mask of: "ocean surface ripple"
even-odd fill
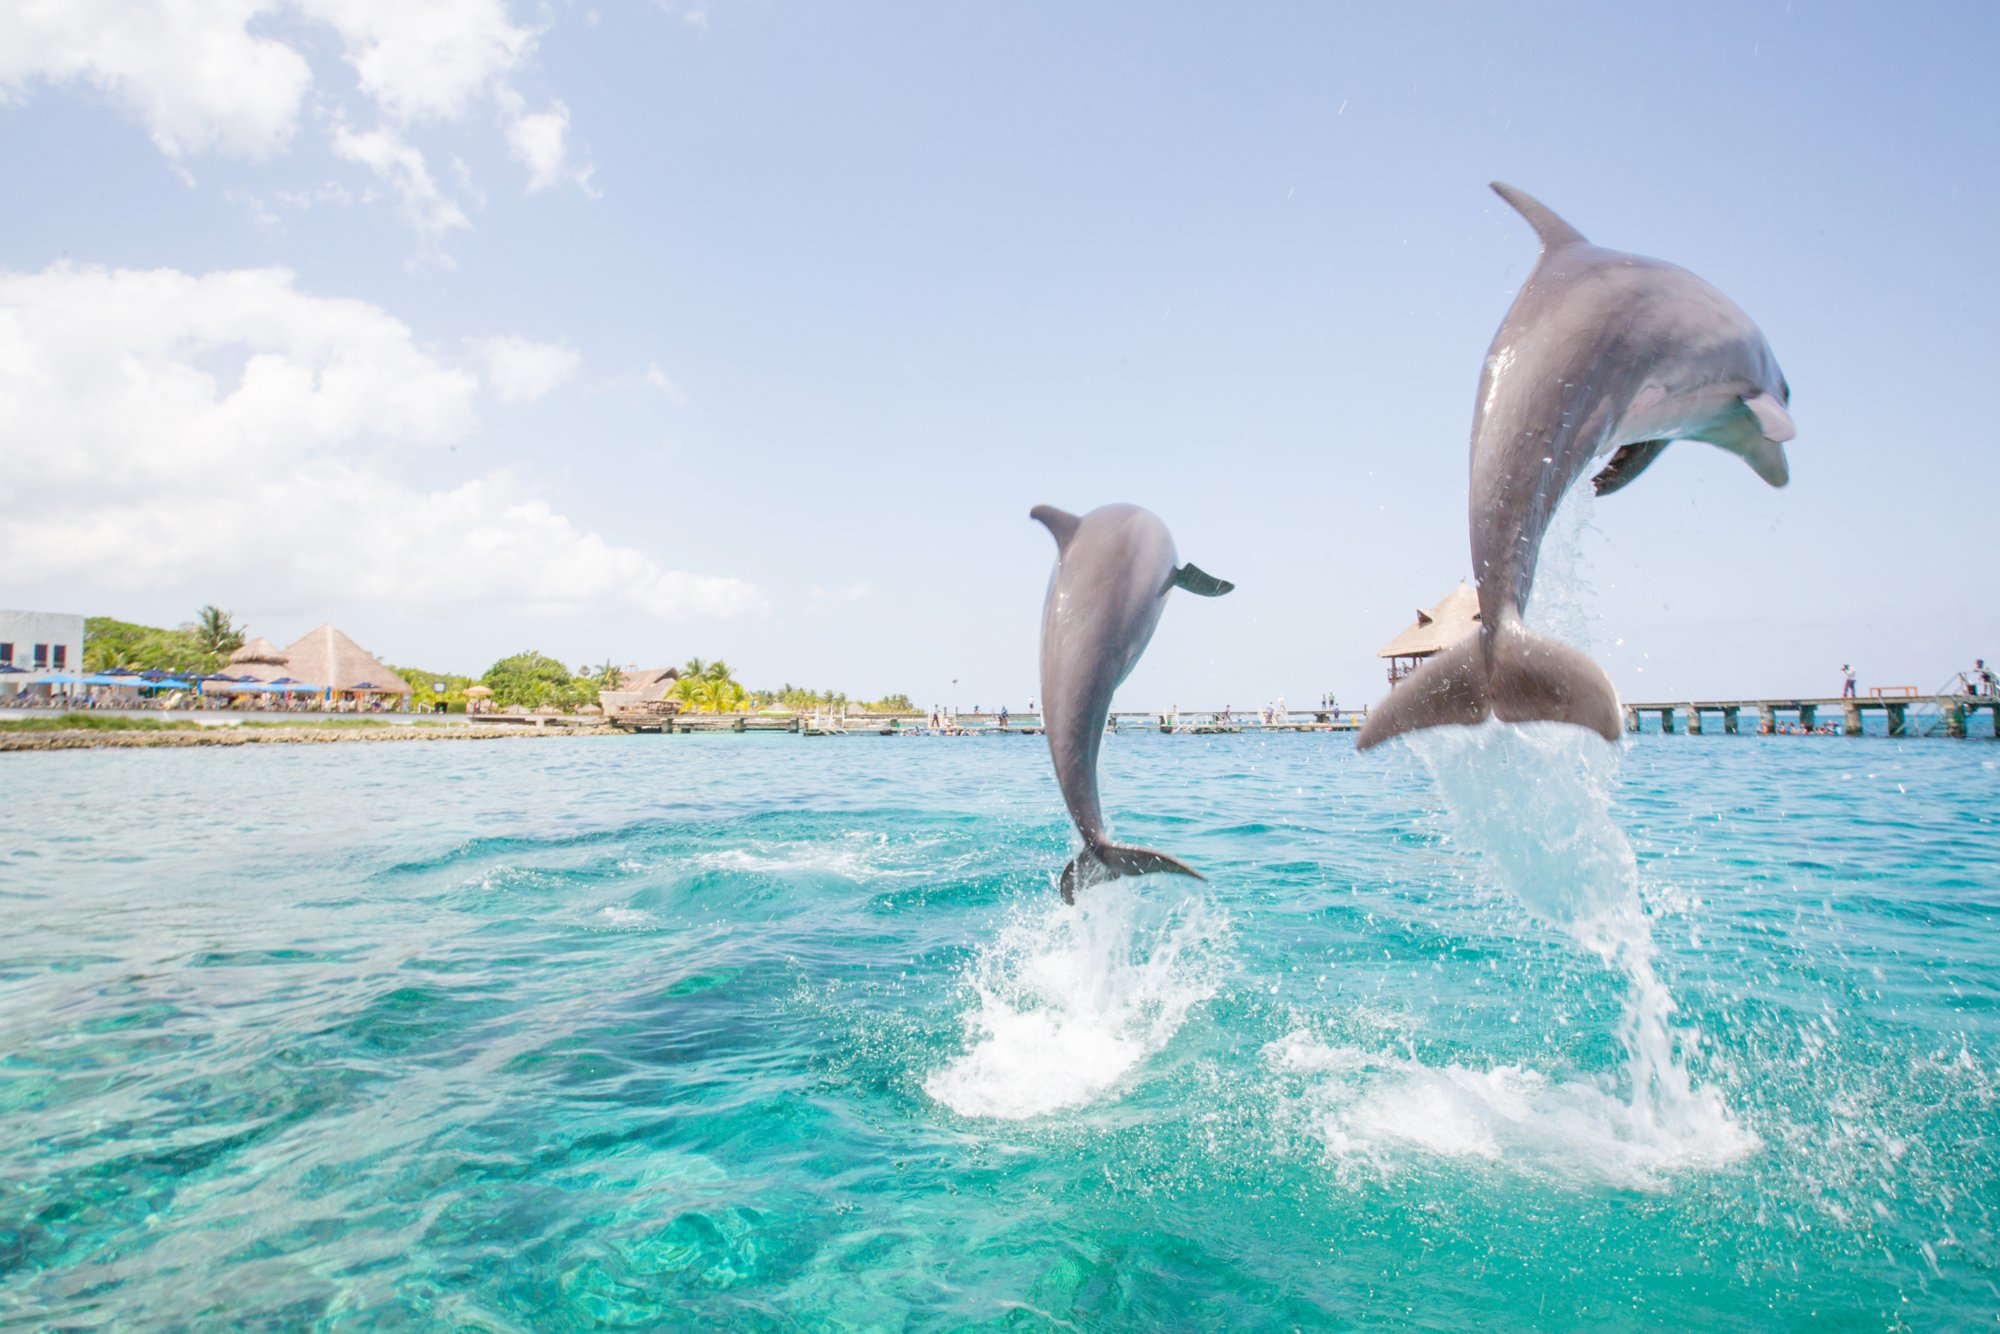
[[[12,758],[0,820],[0,1325],[945,1328],[973,1326],[1992,1328],[2000,1308],[2000,851],[1993,742],[1648,736],[1614,749],[1565,729],[1492,726],[1357,755],[1344,737],[1110,738],[1103,785],[1121,837],[1183,856],[1211,879],[1117,882],[1064,909],[1052,887],[1071,837],[1039,739],[656,737],[486,744],[77,752]]]

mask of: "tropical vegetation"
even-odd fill
[[[727,662],[692,657],[681,667],[681,675],[671,693],[686,709],[707,713],[749,712],[785,708],[796,712],[843,711],[851,705],[865,712],[915,712],[907,694],[894,694],[872,701],[850,700],[845,692],[831,689],[812,689],[787,683],[775,690],[746,688],[734,678],[734,670]]]
[[[233,624],[230,613],[210,605],[201,608],[195,621],[172,630],[104,617],[86,617],[83,668],[96,673],[120,666],[147,670],[155,668],[180,675],[213,673],[220,670],[227,657],[243,643],[243,629]]]
[[[436,704],[441,701],[446,703],[448,711],[462,712],[467,699],[466,690],[477,682],[477,678],[462,674],[430,671],[419,668],[397,666],[392,669],[412,688],[410,707],[417,712],[434,712]],[[441,693],[435,687],[441,684],[445,687]]]
[[[573,674],[565,664],[543,653],[528,651],[503,658],[487,669],[480,681],[491,691],[494,704],[502,708],[519,706],[531,709],[551,707],[568,713],[598,701],[599,683],[587,675]]]

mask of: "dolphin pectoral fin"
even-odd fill
[[[1229,581],[1218,579],[1190,563],[1177,568],[1170,583],[1191,593],[1206,597],[1217,597],[1231,592],[1235,585]]]
[[[1481,722],[1490,714],[1486,666],[1478,633],[1437,654],[1396,686],[1384,703],[1371,710],[1357,738],[1357,750],[1367,750],[1398,735],[1438,725],[1469,725]]]
[[[1743,404],[1753,416],[1764,439],[1775,444],[1781,444],[1795,438],[1796,429],[1787,409],[1775,396],[1767,392],[1761,391],[1742,397]]]
[[[1571,243],[1588,243],[1581,233],[1533,197],[1515,187],[1497,181],[1490,183],[1492,189],[1535,228],[1545,252]]]
[[[1697,438],[1738,455],[1770,486],[1779,487],[1787,485],[1790,471],[1782,443],[1794,437],[1795,428],[1783,405],[1772,395],[1759,392],[1742,397],[1740,407],[1725,414],[1721,423]]]
[[[1654,461],[1667,446],[1669,442],[1665,440],[1653,440],[1627,445],[1616,451],[1608,465],[1594,476],[1593,485],[1595,493],[1600,496],[1611,494],[1629,484]]]
[[[1613,743],[1619,739],[1622,713],[1615,688],[1600,667],[1584,653],[1561,642],[1532,633],[1515,622],[1498,629],[1488,687],[1494,715],[1506,722],[1557,721],[1587,727]]]
[[[1077,516],[1050,505],[1039,505],[1030,510],[1030,517],[1046,526],[1054,537],[1058,545],[1059,552],[1065,549],[1080,525],[1081,519]]]
[[[1200,873],[1172,856],[1149,849],[1132,846],[1106,843],[1082,850],[1065,866],[1059,883],[1064,903],[1073,903],[1078,889],[1112,879],[1158,872],[1187,876],[1199,880],[1206,880]]]

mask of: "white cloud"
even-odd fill
[[[248,31],[250,21],[274,8],[267,0],[30,0],[0,5],[0,98],[23,100],[37,82],[90,84],[141,120],[161,151],[174,159],[213,150],[255,159],[268,158],[287,146],[312,75],[305,58],[284,42]]]
[[[477,377],[420,346],[408,327],[372,304],[303,294],[282,269],[189,275],[60,266],[29,274],[0,272],[0,439],[34,442],[30,464],[0,471],[0,565],[9,581],[119,590],[230,589],[229,597],[310,611],[393,597],[404,606],[449,611],[473,596],[518,612],[635,611],[661,618],[761,611],[763,595],[739,580],[666,570],[651,555],[583,531],[503,469],[436,492],[409,487],[387,464],[399,445],[439,445],[462,438],[476,423]]]
[[[455,119],[526,59],[535,44],[533,31],[513,25],[502,0],[296,0],[301,11],[332,26],[341,36],[345,57],[354,70],[361,90],[386,114],[401,120]]]
[[[448,267],[452,262],[441,246],[450,232],[471,226],[465,211],[439,187],[421,152],[388,127],[357,133],[340,124],[333,131],[331,146],[338,157],[366,166],[397,195],[399,213],[417,234],[424,247],[421,257]]]
[[[645,385],[661,393],[676,405],[684,405],[687,401],[687,397],[683,390],[655,364],[650,364],[642,379]]]
[[[503,403],[529,402],[543,397],[571,378],[580,365],[581,357],[575,350],[559,344],[537,342],[513,336],[498,336],[480,340],[476,349],[485,367],[487,382]]]
[[[530,194],[570,180],[590,195],[591,168],[571,164],[569,108],[557,99],[533,113],[510,81],[532,61],[538,33],[511,20],[507,0],[17,0],[0,4],[0,102],[25,100],[41,85],[89,84],[144,123],[157,146],[176,162],[211,150],[254,159],[273,158],[289,146],[309,90],[330,120],[327,143],[339,158],[365,166],[391,187],[388,192],[433,259],[442,257],[441,239],[470,223],[463,207],[439,187],[412,135],[417,127],[463,122],[491,98],[509,151],[526,169]],[[308,57],[322,40],[328,27],[355,79],[351,95],[323,61],[318,84]],[[458,182],[461,199],[478,195],[467,181]],[[348,128],[357,122],[379,126],[362,134]],[[263,225],[276,226],[275,215],[259,215]]]
[[[516,114],[507,126],[506,137],[514,155],[528,170],[530,176],[527,191],[531,193],[560,184],[568,174],[566,140],[569,124],[568,108],[558,100],[545,112]]]

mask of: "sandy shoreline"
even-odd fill
[[[367,742],[486,740],[517,738],[617,735],[616,730],[604,726],[551,728],[512,725],[435,727],[334,725],[262,728],[220,727],[181,731],[114,731],[74,730],[12,734],[0,725],[0,752],[119,748],[230,746],[254,744],[299,744]]]

